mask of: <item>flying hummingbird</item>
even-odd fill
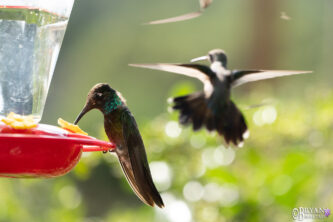
[[[243,142],[249,135],[245,119],[240,111],[230,99],[231,89],[249,82],[278,77],[299,74],[311,73],[311,71],[267,70],[227,70],[227,57],[224,51],[220,49],[214,49],[209,52],[207,56],[203,56],[190,61],[194,62],[207,59],[211,63],[210,67],[198,64],[167,64],[163,63],[151,64],[130,64],[130,66],[153,69],[176,73],[199,79],[204,85],[204,90],[199,92],[171,99],[174,103],[172,109],[180,111],[179,122],[184,125],[192,124],[194,132],[204,126],[210,131],[216,130],[221,135],[223,135],[227,144],[232,143],[239,146],[243,146]]]
[[[195,12],[189,13],[182,15],[170,18],[153,21],[146,23],[149,24],[162,24],[175,22],[189,20],[200,16],[207,7],[211,4],[213,0],[199,0],[200,6],[200,7],[199,11]]]
[[[93,87],[88,94],[86,103],[83,109],[76,119],[74,124],[77,124],[82,117],[89,111],[93,109],[98,109],[104,114],[104,125],[105,131],[110,141],[114,143],[116,146],[115,152],[125,175],[132,189],[141,200],[148,205],[152,206],[156,205],[162,208],[164,205],[162,199],[153,182],[146,155],[144,144],[137,126],[136,121],[126,105],[125,99],[121,95],[120,93],[113,89],[107,84],[100,83]]]

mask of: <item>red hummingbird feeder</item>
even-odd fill
[[[15,129],[10,126],[4,124],[0,124],[0,177],[26,178],[28,177],[47,178],[61,176],[67,173],[77,164],[80,159],[82,152],[106,151],[114,149],[114,144],[107,142],[98,140],[92,137],[68,132],[68,131],[54,126],[43,124],[38,124],[37,128],[27,129]]]
[[[25,116],[33,116],[33,121],[38,126],[28,129],[16,129],[9,125],[0,123],[0,177],[25,178],[47,178],[60,176],[66,174],[77,164],[80,159],[82,152],[104,151],[113,150],[114,144],[98,140],[92,137],[70,132],[61,128],[44,124],[37,124],[41,119],[49,87],[69,18],[74,0],[36,0],[16,1],[0,0],[0,37],[1,41],[0,54],[0,71],[1,75],[0,82],[0,119],[4,119],[11,112]]]

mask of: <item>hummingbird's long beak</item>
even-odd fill
[[[82,117],[88,112],[92,109],[88,104],[86,104],[80,113],[77,117],[75,121],[74,122],[75,125],[77,125],[77,124]]]
[[[206,56],[203,56],[195,58],[189,61],[191,62],[195,62],[203,60],[207,60],[208,58],[207,54]]]

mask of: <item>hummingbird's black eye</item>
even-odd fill
[[[213,61],[213,55],[209,54],[209,57],[210,61]]]
[[[95,99],[97,99],[97,100],[102,98],[103,97],[103,93],[96,93],[95,95]]]

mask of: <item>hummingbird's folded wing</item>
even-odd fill
[[[121,165],[128,181],[134,191],[141,200],[145,203],[151,206],[158,205],[156,206],[163,207],[164,205],[162,199],[153,182],[147,159],[145,150],[143,142],[139,131],[134,118],[129,111],[125,111],[122,115],[122,120],[124,144],[127,149],[123,148],[116,151]]]
[[[231,77],[232,87],[236,87],[249,82],[256,81],[273,78],[286,76],[300,74],[305,74],[312,73],[312,71],[282,70],[233,70],[232,73]]]
[[[145,24],[151,25],[162,24],[163,24],[176,22],[188,20],[193,19],[200,16],[203,13],[200,11],[196,12],[194,12],[178,16],[170,18],[163,19],[159,20],[152,21]]]
[[[158,63],[154,64],[129,64],[130,66],[158,70],[180,74],[199,79],[201,82],[206,83],[209,79],[210,78],[215,76],[215,73],[211,71],[212,70],[208,67],[203,65],[195,64],[171,64],[161,63]]]

